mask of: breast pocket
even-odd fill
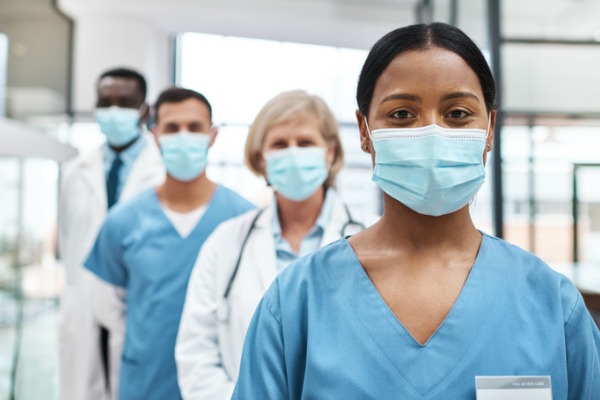
[[[133,358],[129,355],[123,354],[121,360],[122,361],[121,366],[119,388],[119,398],[126,399],[141,399],[141,393],[143,372],[143,368],[140,360]]]

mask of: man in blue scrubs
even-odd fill
[[[109,215],[85,264],[87,268],[108,283],[126,291],[121,303],[126,303],[126,328],[119,387],[119,399],[181,399],[178,387],[174,351],[176,337],[190,273],[202,244],[219,223],[250,210],[252,205],[234,192],[209,180],[205,173],[208,148],[213,144],[218,130],[211,124],[211,107],[206,98],[197,92],[180,88],[171,88],[161,93],[155,105],[156,123],[153,129],[167,172],[167,179],[163,184],[115,207]],[[96,298],[97,303],[114,304],[114,299]]]

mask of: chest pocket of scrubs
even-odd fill
[[[139,389],[141,386],[141,379],[143,375],[142,366],[140,361],[132,358],[124,353],[121,359],[122,361],[120,375],[120,398],[134,399],[139,393]]]
[[[128,266],[131,282],[135,282],[139,287],[144,288],[153,287],[162,283],[168,278],[173,268],[175,255],[172,254],[164,243],[157,239],[153,241],[133,240],[125,245],[125,251],[123,255],[124,263]],[[172,240],[168,243],[173,244]]]

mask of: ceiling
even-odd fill
[[[75,17],[90,17],[103,14],[113,15],[117,18],[143,18],[151,20],[156,26],[170,32],[192,31],[272,39],[300,41],[308,43],[342,45],[350,47],[367,48],[373,43],[373,39],[396,27],[416,22],[415,9],[419,0],[127,0],[58,0],[61,8]],[[600,0],[501,0],[503,35],[509,37],[525,37],[591,40],[595,37],[600,39]],[[482,46],[486,39],[486,0],[458,0],[458,24]],[[432,0],[435,20],[448,21],[451,0]],[[0,0],[0,2],[9,4],[30,3],[36,0]]]

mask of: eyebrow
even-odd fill
[[[410,94],[402,93],[397,93],[385,97],[381,102],[380,104],[382,104],[389,101],[398,100],[406,100],[416,102],[421,102],[422,98],[418,96]]]
[[[448,100],[466,97],[471,98],[477,100],[477,102],[480,102],[479,98],[474,94],[469,92],[454,92],[443,96],[441,100]]]

